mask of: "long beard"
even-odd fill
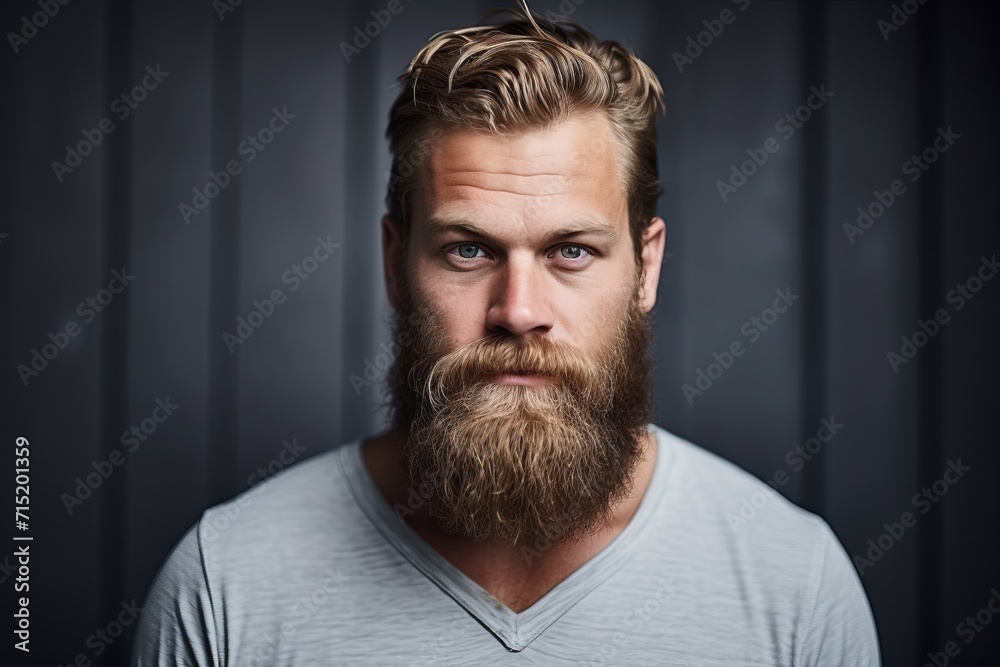
[[[623,313],[613,322],[600,325],[613,331],[598,357],[590,360],[580,349],[542,337],[491,335],[448,353],[444,348],[444,330],[434,313],[405,292],[395,323],[396,340],[404,342],[389,374],[393,427],[408,435],[400,453],[413,488],[421,488],[432,516],[439,518],[445,530],[475,539],[516,543],[539,539],[574,539],[597,531],[611,519],[614,506],[631,492],[633,474],[643,453],[642,441],[651,412],[651,384],[648,351],[650,324],[633,289]],[[497,385],[489,378],[504,373],[547,374],[550,383],[540,386]]]

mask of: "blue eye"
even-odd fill
[[[456,246],[451,252],[464,259],[474,259],[481,256],[487,256],[485,252],[483,252],[481,247],[476,244],[467,243]]]
[[[570,259],[579,259],[584,256],[584,253],[588,253],[588,251],[580,246],[576,245],[565,245],[560,248],[560,253],[563,258]]]

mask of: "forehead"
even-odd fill
[[[417,217],[437,216],[452,217],[472,216],[487,220],[500,216],[510,223],[541,225],[544,221],[563,222],[568,217],[599,218],[618,226],[627,223],[627,209],[620,162],[620,151],[609,119],[603,114],[575,115],[544,129],[525,131],[499,136],[463,128],[446,130],[439,135],[414,196]]]

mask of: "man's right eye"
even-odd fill
[[[471,260],[483,257],[489,258],[491,256],[484,251],[482,247],[474,243],[462,243],[451,248],[448,252],[457,256],[464,260]]]

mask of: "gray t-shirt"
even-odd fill
[[[659,450],[651,483],[631,521],[609,545],[524,612],[514,614],[420,539],[378,491],[362,462],[357,441],[295,465],[203,514],[166,559],[149,593],[133,647],[133,665],[707,665],[837,665],[863,667],[881,664],[872,612],[852,562],[825,521],[785,500],[756,478],[715,455],[652,424]]]

